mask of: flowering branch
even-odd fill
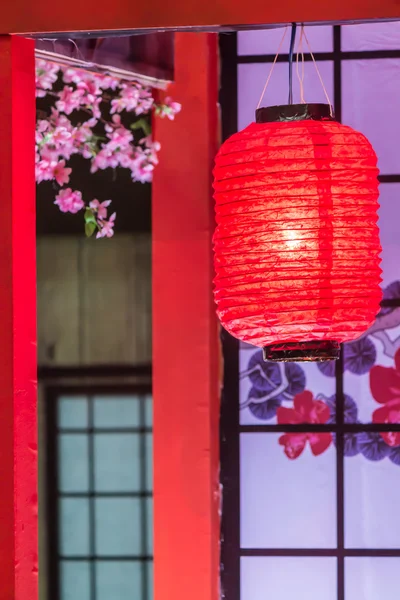
[[[181,109],[181,105],[167,97],[162,105],[155,102],[150,89],[135,81],[127,82],[108,75],[93,73],[61,66],[51,62],[38,59],[36,63],[36,97],[41,98],[48,96],[55,100],[47,119],[37,119],[36,136],[36,180],[38,184],[44,181],[53,181],[58,189],[54,202],[62,212],[76,213],[84,210],[85,232],[87,236],[108,237],[113,236],[116,213],[108,217],[108,209],[112,200],[83,199],[80,191],[68,186],[73,170],[66,165],[73,155],[79,155],[90,162],[90,171],[93,175],[99,170],[122,168],[130,171],[132,180],[144,183],[151,181],[154,168],[158,163],[159,143],[152,138],[149,117],[152,113],[158,117],[172,120]]]

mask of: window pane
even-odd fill
[[[62,561],[60,573],[61,575],[60,587],[61,591],[61,600],[89,600],[90,596],[90,563],[86,561],[81,561],[77,562],[73,561]]]
[[[95,490],[104,492],[106,491],[121,492],[136,491],[140,490],[141,481],[140,474],[141,463],[140,438],[140,434],[120,434],[94,434],[94,441]]]
[[[336,558],[282,557],[247,557],[241,559],[241,600],[337,600],[337,589]],[[360,595],[356,600],[361,600]]]
[[[345,545],[350,548],[400,548],[400,518],[399,513],[400,489],[400,434],[383,434],[366,432],[359,434],[354,434],[361,453],[356,456],[346,458],[345,465]],[[387,441],[399,444],[394,447],[388,446]]]
[[[147,531],[146,554],[152,557],[153,553],[153,498],[146,498],[147,523],[146,527]]]
[[[399,583],[398,575],[400,568],[400,557],[393,558],[369,557],[346,558],[345,565],[345,594],[346,600],[384,600],[398,597]]]
[[[96,600],[140,600],[143,598],[142,593],[142,573],[146,567],[145,563],[129,561],[120,562],[116,561],[96,561]]]
[[[151,395],[147,395],[145,396],[144,396],[143,400],[145,404],[145,426],[148,427],[152,427],[153,421],[153,402],[152,397]]]
[[[59,434],[59,461],[58,465],[59,477],[59,488],[61,492],[81,492],[88,491],[89,481],[88,454],[89,454],[88,445],[88,436],[85,434]]]
[[[244,425],[255,424],[275,424],[277,420],[277,409],[283,406],[293,408],[294,397],[309,389],[315,398],[324,401],[329,407],[330,414],[327,422],[335,422],[335,365],[333,361],[326,363],[281,363],[265,362],[262,357],[262,352],[249,345],[242,345],[239,355],[240,367],[240,423]]]
[[[102,396],[94,398],[94,427],[103,428],[117,428],[136,427],[140,426],[140,408],[139,404],[140,400],[138,396]]]
[[[89,537],[89,502],[87,499],[67,498],[60,498],[60,553],[64,556],[85,556],[90,554]]]
[[[95,505],[96,547],[96,554],[103,556],[136,556],[140,555],[142,551],[141,532],[141,503],[143,500],[135,498],[95,498]]]
[[[400,48],[400,22],[384,22],[380,23],[375,23],[351,25],[342,26],[342,50],[347,51],[362,51],[371,50],[394,49],[396,50]]]
[[[255,111],[269,71],[270,65],[260,64],[239,64],[238,69],[238,129],[242,129],[254,120]],[[262,106],[267,106],[287,104],[288,98],[288,68],[286,63],[277,63],[262,102]],[[326,102],[323,90],[314,66],[312,62],[306,62],[305,67],[304,89],[306,101],[311,102]],[[333,100],[333,65],[331,61],[318,62],[318,68],[332,102]],[[295,71],[294,74],[293,88],[294,98],[294,103],[300,102],[299,87]]]
[[[66,428],[83,429],[88,427],[88,402],[86,396],[74,396],[70,397],[66,396],[60,396],[58,400],[58,426],[65,429]]]
[[[146,463],[146,491],[152,491],[153,487],[153,438],[152,434],[145,434],[145,441]]]
[[[399,233],[400,211],[400,183],[380,184],[380,196],[379,223],[382,251],[382,262],[381,267],[383,271],[383,279],[382,286],[385,290],[390,284],[390,288],[384,296],[391,299],[395,297],[400,298],[400,262],[398,258],[400,251],[400,238]]]
[[[288,434],[288,450],[296,448],[304,442],[307,446],[301,455],[294,460],[288,458],[278,440],[283,441],[283,434],[257,433],[241,434],[240,444],[241,526],[241,547],[246,548],[328,548],[336,546],[336,457],[333,443],[323,452],[327,434],[314,434],[312,441],[314,449],[322,452],[320,456],[313,456],[309,447],[309,440],[305,441],[306,434]]]
[[[343,123],[352,127],[365,134],[372,144],[378,156],[378,166],[383,174],[395,174],[400,173],[400,154],[398,150],[398,141],[400,137],[400,120],[394,117],[397,113],[400,102],[400,89],[398,82],[400,75],[400,59],[381,59],[373,60],[343,61],[342,66],[342,108]]]
[[[153,591],[154,587],[153,582],[153,562],[151,561],[152,562],[147,562],[147,575],[148,595],[149,600],[153,600]]]
[[[278,50],[284,31],[283,27],[264,30],[246,31],[238,32],[238,55],[261,55],[276,54]],[[304,28],[313,52],[327,52],[332,51],[333,45],[332,27],[328,26],[308,26]],[[288,28],[280,53],[288,53],[290,41],[290,29]],[[308,51],[307,45],[304,39],[303,46],[304,53]],[[300,30],[298,30],[296,46],[295,48],[296,52],[300,34]],[[264,68],[269,69],[268,64]]]
[[[358,422],[365,423],[373,422],[378,423],[400,423],[400,414],[397,410],[397,405],[392,402],[397,400],[396,388],[392,381],[398,377],[400,386],[400,374],[395,365],[395,355],[400,345],[400,307],[389,307],[382,309],[374,324],[369,330],[370,334],[344,346],[344,389],[346,396],[346,421],[352,423]],[[352,436],[354,442],[358,439]],[[357,448],[353,446],[353,452]]]

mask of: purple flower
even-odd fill
[[[325,376],[330,377],[335,377],[336,365],[336,361],[332,360],[328,360],[330,361],[326,361],[318,362],[317,365],[318,368]]]
[[[360,453],[359,438],[357,433],[345,433],[343,437],[343,443],[344,447],[343,450],[344,456],[351,457],[355,456]],[[333,437],[335,446],[336,448],[336,435],[334,432]]]
[[[304,391],[306,386],[306,378],[303,370],[298,364],[294,363],[285,363],[284,368],[286,377],[288,384],[284,392],[278,397],[282,400],[286,400],[291,399],[298,394]]]
[[[281,399],[274,397],[276,398],[271,398],[263,402],[252,402],[248,405],[249,409],[253,415],[257,418],[261,420],[269,420],[273,418],[276,414],[277,409],[281,404]],[[253,387],[250,391],[248,397],[249,400],[253,398],[257,400],[265,396],[265,393],[260,391]]]
[[[344,433],[344,456],[351,457],[355,456],[355,455],[359,454],[360,450],[358,434],[354,433]]]
[[[370,370],[376,361],[376,349],[374,344],[369,337],[365,337],[358,340],[344,344],[343,350],[344,356],[344,369],[349,371],[354,374],[358,375],[362,375],[370,371]]]
[[[356,404],[352,397],[346,394],[344,396],[344,423],[357,423],[358,409]],[[330,409],[330,418],[328,423],[336,423],[336,395],[332,395],[334,396],[329,397],[326,401]]]
[[[262,356],[262,351],[255,351],[250,358],[246,373],[252,384],[248,397],[249,402],[253,399],[258,401],[249,403],[249,409],[256,418],[263,420],[268,420],[274,417],[277,409],[284,400],[292,400],[294,396],[304,391],[306,384],[306,379],[303,369],[295,363],[287,363],[283,366],[287,383],[284,390],[280,389],[282,384],[282,372],[280,367],[277,363],[265,362]],[[266,398],[264,402],[261,399]]]
[[[267,394],[277,387],[281,384],[281,376],[279,366],[278,364],[264,361],[262,355],[262,350],[253,353],[249,360],[247,372],[250,380],[254,388]]]
[[[399,466],[400,466],[400,446],[398,446],[390,449],[389,459],[395,464]]]
[[[394,281],[386,287],[383,291],[383,300],[400,299],[400,281]],[[387,314],[393,311],[395,307],[382,307],[379,314],[378,313],[378,318]]]
[[[379,461],[386,457],[391,453],[391,449],[385,442],[381,436],[379,432],[364,432],[359,434],[358,435],[358,443],[361,453],[368,459],[372,461]]]

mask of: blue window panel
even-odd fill
[[[153,438],[152,434],[145,434],[145,442],[146,464],[145,485],[146,491],[153,491]]]
[[[90,580],[90,563],[87,561],[62,561],[60,571],[60,580],[61,600],[89,600],[90,596],[91,583]]]
[[[95,505],[96,549],[96,554],[100,556],[137,556],[141,555],[143,546],[141,532],[141,524],[142,520],[141,505],[142,500],[138,498],[95,498]]]
[[[140,435],[136,434],[128,434],[119,433],[115,434],[94,434],[94,456],[95,488],[96,492],[120,492],[139,491],[141,484],[141,468]]]
[[[88,427],[88,401],[86,396],[60,396],[58,400],[58,426],[63,429],[69,428],[76,429],[84,429]]]
[[[143,597],[143,587],[142,582],[145,575],[146,564],[139,561],[96,561],[96,600],[141,600]]]
[[[140,396],[99,396],[94,398],[94,428],[121,428],[136,427],[140,426]]]
[[[60,498],[60,553],[64,556],[86,556],[90,554],[89,535],[89,500],[80,498]]]
[[[62,492],[87,492],[89,487],[89,466],[88,459],[89,453],[88,436],[85,434],[60,434],[58,441],[59,445],[58,449],[59,453],[59,490]]]

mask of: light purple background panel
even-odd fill
[[[284,27],[266,30],[238,32],[238,55],[276,55],[284,33]],[[306,26],[305,31],[313,53],[318,52],[327,52],[332,51],[333,45],[333,28],[329,26]],[[289,52],[290,38],[290,28],[288,28],[280,53],[284,54]],[[309,52],[305,39],[303,45],[303,52]],[[299,37],[298,33],[296,47],[296,53],[298,47]]]
[[[400,48],[400,22],[396,21],[397,22],[373,23],[342,26],[341,30],[342,36],[341,46],[343,51],[356,51],[377,50],[394,49],[396,50]]]
[[[380,236],[382,248],[382,260],[381,267],[383,271],[382,277],[383,281],[382,283],[383,289],[393,282],[400,280],[400,183],[380,184],[379,213],[379,220]],[[394,154],[398,151],[393,150]]]
[[[399,516],[400,498],[400,484],[399,467],[386,458],[378,462],[367,460],[360,454],[354,457],[345,458],[345,477],[344,481],[345,501],[344,507],[345,521],[345,546],[349,548],[360,548],[364,549],[379,548],[400,548],[400,520]],[[387,598],[383,594],[381,599]],[[378,597],[371,599],[372,600],[378,600]]]
[[[396,600],[399,596],[399,582],[400,558],[380,557],[358,557],[345,559],[345,571],[346,575],[345,584],[345,596],[346,600]]]
[[[342,122],[365,134],[376,151],[378,158],[378,165],[382,174],[391,174],[400,173],[400,154],[399,150],[400,128],[399,108],[400,104],[400,59],[375,59],[370,60],[350,60],[342,62]]]
[[[238,69],[238,129],[242,129],[254,120],[255,111],[271,66],[271,64],[256,64],[239,64]],[[267,106],[287,104],[288,98],[288,65],[284,63],[277,63],[275,67],[261,106]],[[305,66],[305,76],[304,80],[305,98],[306,102],[321,102],[326,104],[326,99],[315,68],[314,63],[308,62]],[[333,64],[329,60],[317,64],[331,101],[333,101]],[[293,82],[294,103],[300,102],[299,86],[294,65]]]
[[[269,433],[242,433],[240,442],[241,536],[241,548],[336,548],[336,453],[333,445],[317,459],[312,454],[308,446],[300,457],[292,461],[287,458],[278,442],[281,434]]]
[[[336,600],[337,596],[336,565],[336,558],[284,557],[247,557],[241,559],[241,600]],[[367,600],[385,600],[387,599],[375,597]],[[366,600],[361,597],[353,600]]]

